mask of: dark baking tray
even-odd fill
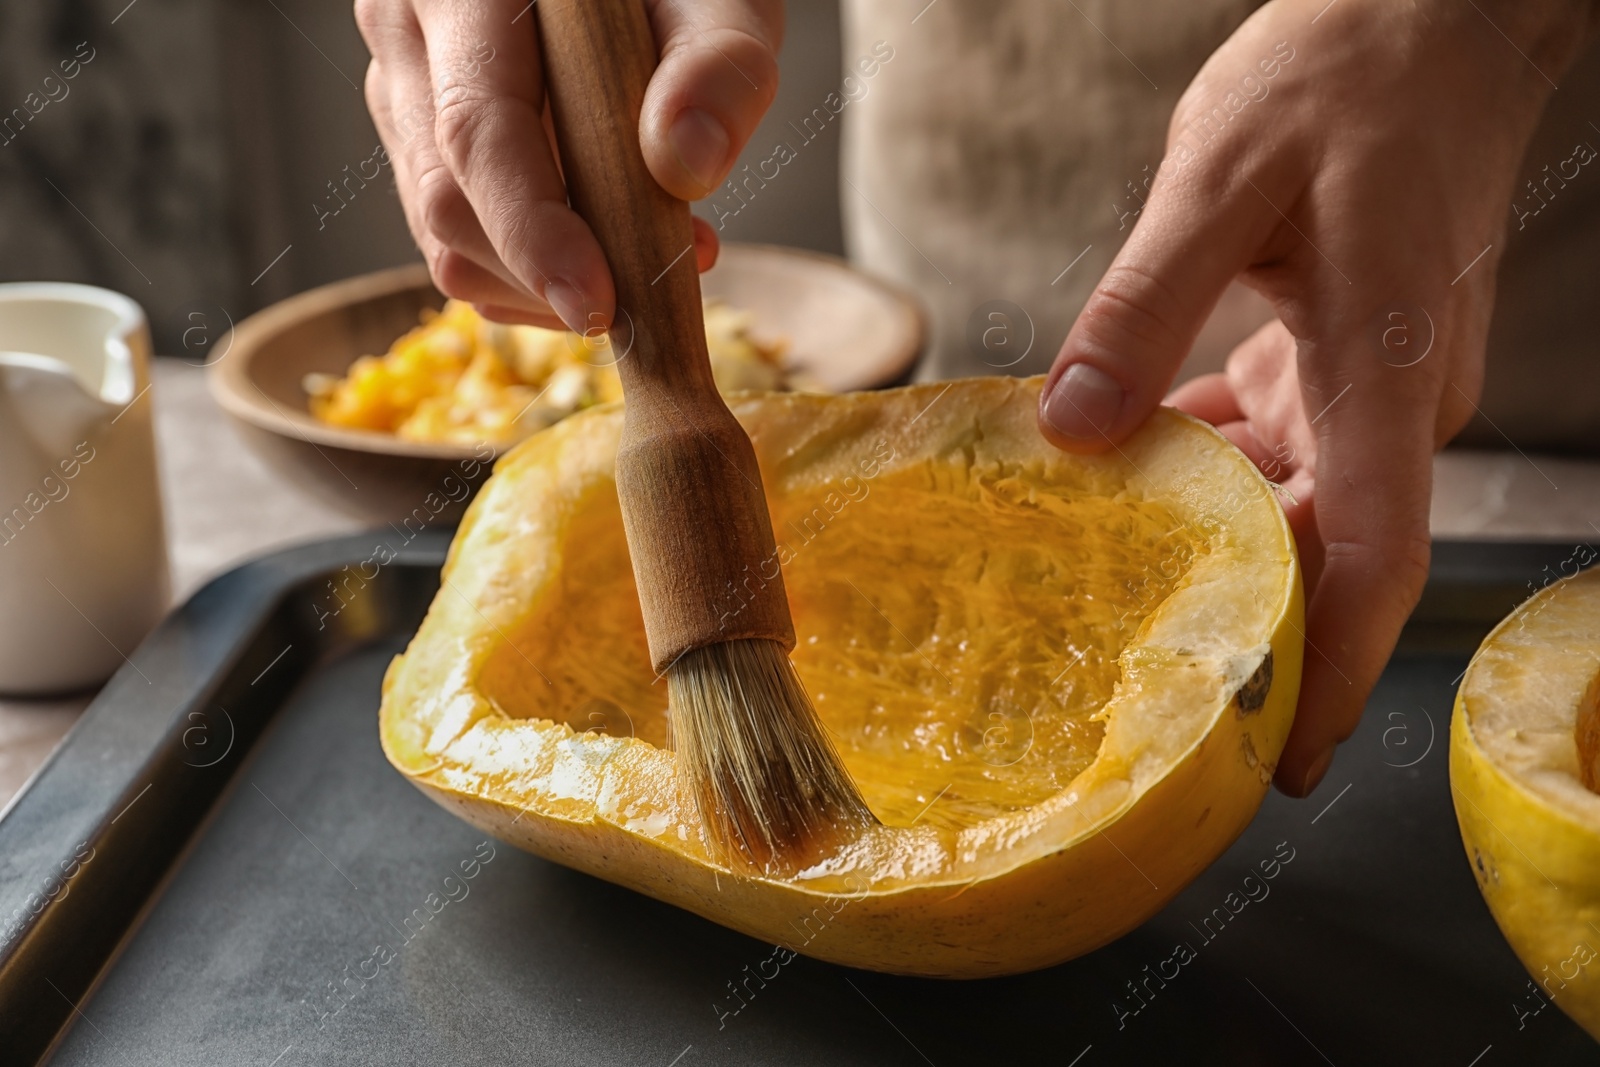
[[[171,616],[119,672],[0,824],[0,1062],[69,1064],[294,1067],[304,1064],[960,1064],[1559,1064],[1596,1062],[1596,1047],[1554,1007],[1544,1007],[1480,901],[1458,838],[1447,781],[1447,730],[1455,682],[1477,642],[1496,620],[1573,556],[1566,545],[1439,544],[1427,593],[1355,736],[1309,802],[1270,796],[1242,839],[1156,918],[1110,947],[1042,973],[980,982],[917,981],[797,959],[778,968],[769,947],[654,901],[497,844],[434,806],[386,765],[375,733],[380,675],[426,611],[447,543],[442,534],[417,537],[388,566],[371,565],[381,533],[289,550],[217,579]],[[1273,857],[1292,856],[1271,881],[1245,879]],[[1180,942],[1194,959],[1173,963]]]

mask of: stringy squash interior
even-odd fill
[[[1169,505],[1087,485],[1062,487],[1059,471],[1047,482],[1020,468],[980,476],[964,465],[945,462],[885,471],[829,498],[772,496],[771,503],[798,640],[793,659],[862,794],[883,824],[959,830],[1056,795],[1094,761],[1106,729],[1097,716],[1119,682],[1118,655],[1208,547],[1207,539],[1175,517]],[[569,517],[558,584],[486,659],[476,685],[501,713],[668,745],[666,685],[653,676],[615,492],[590,492]]]
[[[1481,647],[1464,679],[1460,693],[1473,741],[1496,767],[1527,790],[1593,828],[1600,824],[1600,697],[1600,572],[1598,568],[1550,586],[1520,607]]]

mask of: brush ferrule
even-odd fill
[[[618,488],[653,666],[661,673],[689,650],[739,639],[759,638],[793,649],[795,636],[759,470],[747,435],[720,401],[691,412],[664,405],[652,417],[633,405],[631,396],[617,468]]]

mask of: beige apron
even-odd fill
[[[933,336],[922,376],[940,378],[990,373],[1034,374],[1046,370],[1079,310],[1131,230],[1147,180],[1163,156],[1168,119],[1177,99],[1204,61],[1257,6],[1254,0],[845,0],[845,68],[883,42],[894,51],[865,98],[850,107],[845,126],[842,197],[847,243],[855,262],[913,288],[929,308]],[[1546,165],[1569,170],[1576,144],[1599,147],[1600,48],[1592,48],[1562,80],[1518,175],[1522,199],[1510,209],[1481,415],[1461,439],[1504,448],[1508,437],[1523,449],[1600,451],[1600,344],[1596,344],[1596,279],[1600,277],[1600,161],[1583,166],[1574,178],[1541,186],[1538,200],[1523,179],[1547,182]],[[1219,369],[1230,348],[1272,315],[1264,301],[1236,283],[1226,294],[1178,377]]]

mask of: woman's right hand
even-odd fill
[[[366,99],[391,162],[408,223],[441,292],[473,304],[490,319],[586,331],[609,325],[615,293],[604,255],[586,223],[568,207],[549,120],[532,4],[522,0],[355,0],[355,18],[373,57],[366,76]],[[782,0],[645,0],[662,57],[646,93],[639,124],[643,155],[658,183],[681,200],[701,199],[720,185],[776,93],[783,24]],[[696,256],[702,271],[716,261],[716,231],[696,218]]]

